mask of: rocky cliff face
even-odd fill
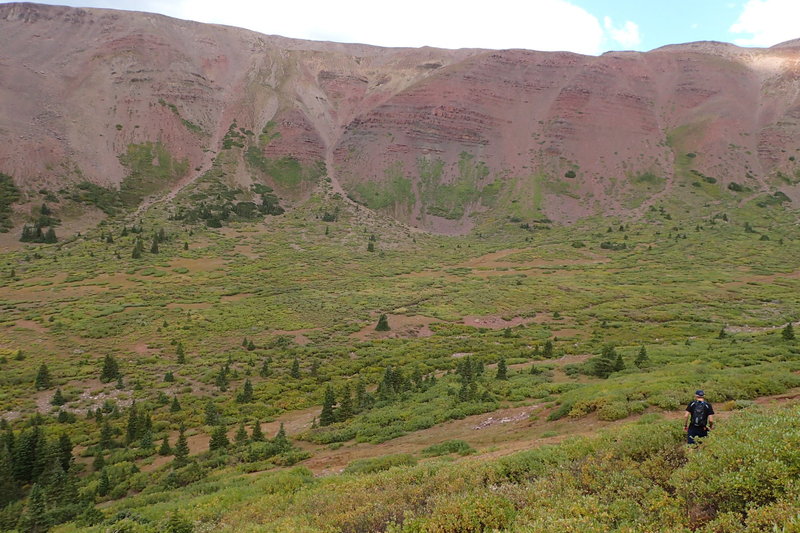
[[[800,109],[800,42],[791,42],[768,49],[744,49],[718,42],[670,46],[645,53],[608,53],[598,57],[525,51],[397,49],[292,40],[233,28],[199,24],[147,14],[23,4],[0,4],[0,172],[11,176],[24,191],[59,191],[84,182],[137,191],[134,201],[187,185],[223,156],[231,184],[267,183],[283,195],[301,197],[313,188],[313,181],[325,173],[353,199],[416,226],[446,232],[467,232],[478,215],[569,221],[595,213],[635,214],[672,195],[695,196],[695,203],[714,202],[730,194],[782,194],[799,203]],[[145,185],[134,183],[143,166],[163,170]]]

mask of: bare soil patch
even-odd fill
[[[497,329],[503,329],[531,323],[535,321],[535,317],[514,317],[507,320],[499,316],[493,315],[489,315],[487,316],[467,316],[462,319],[462,323],[466,325],[480,328]]]
[[[387,315],[390,331],[380,332],[375,330],[375,326],[377,321],[366,326],[358,332],[351,334],[350,336],[362,340],[370,338],[400,338],[427,337],[433,335],[432,331],[429,327],[430,324],[441,322],[441,320],[434,318],[421,315]]]

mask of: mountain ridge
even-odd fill
[[[233,188],[265,183],[290,200],[305,198],[321,175],[330,178],[352,199],[412,225],[439,233],[466,233],[485,217],[571,222],[593,214],[636,216],[658,202],[676,198],[689,211],[701,206],[726,205],[768,193],[796,206],[800,200],[800,169],[796,164],[799,106],[800,52],[789,41],[768,49],[743,49],[727,43],[701,42],[666,46],[647,52],[609,52],[597,57],[571,53],[510,50],[399,48],[305,41],[136,12],[26,4],[0,4],[2,99],[0,171],[11,176],[34,204],[38,190],[66,190],[85,181],[112,189],[131,187],[133,155],[155,145],[182,171],[135,187],[134,204],[193,182],[213,164],[225,163],[225,177]],[[300,168],[290,180],[278,175],[278,161]]]

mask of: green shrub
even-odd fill
[[[355,474],[365,474],[378,472],[399,466],[411,466],[416,465],[417,461],[411,454],[393,454],[372,458],[356,460],[352,462],[344,469],[344,473]]]
[[[466,455],[476,452],[469,444],[462,440],[449,440],[444,442],[430,446],[422,450],[421,454],[426,457],[432,457],[456,453],[462,455]]]

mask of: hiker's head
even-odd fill
[[[702,390],[698,390],[695,392],[695,396],[697,400],[703,400],[704,398],[704,391]]]

